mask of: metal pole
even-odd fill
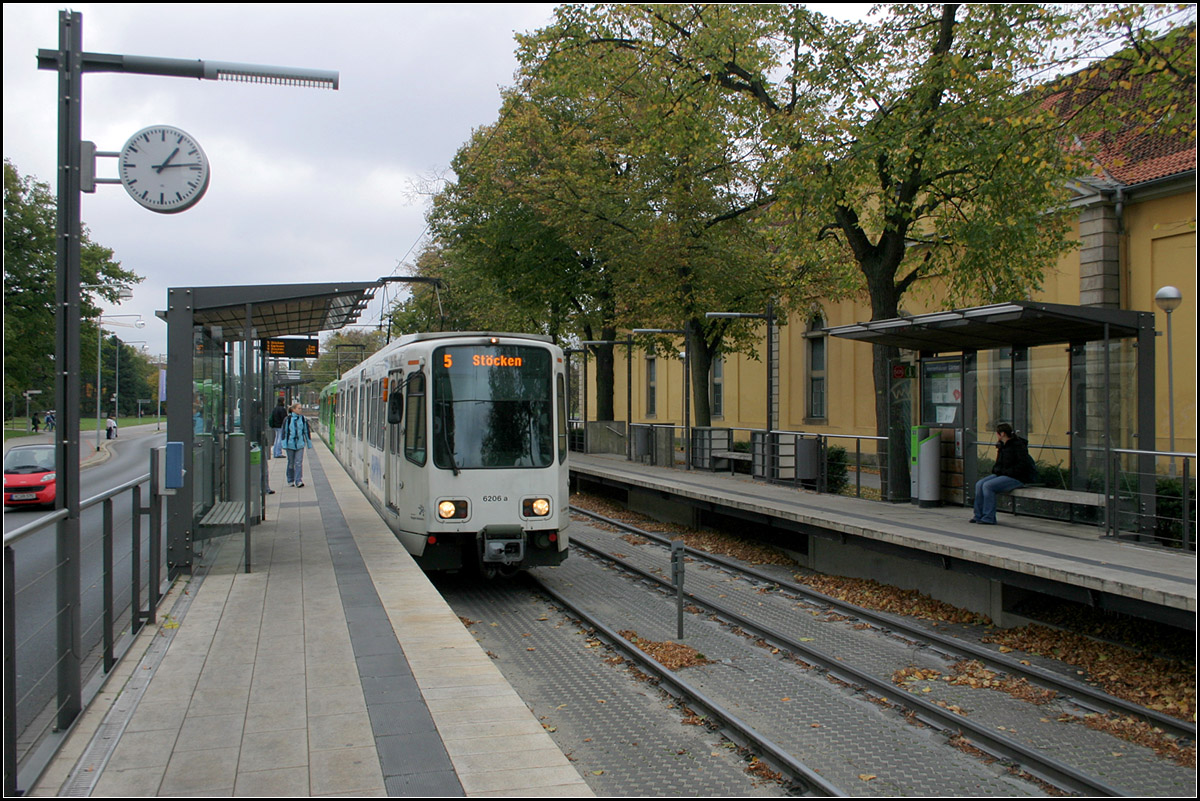
[[[585,454],[589,453],[588,442],[588,426],[587,422],[588,406],[587,356],[587,347],[585,346],[583,350],[583,362],[582,366],[583,386],[583,402],[582,406],[583,428],[583,451]]]
[[[1169,420],[1169,449],[1173,454],[1175,451],[1175,422],[1173,376],[1173,349],[1172,326],[1172,309],[1166,309],[1167,323],[1168,365]],[[1176,475],[1176,466],[1175,457],[1171,456],[1169,464],[1169,474],[1173,479]]]
[[[102,349],[103,329],[100,320],[97,320],[98,334],[97,359],[97,375],[95,388],[96,398],[96,451],[99,452],[101,447],[100,442],[102,403],[101,373],[102,365]]]
[[[774,320],[773,301],[769,299],[767,303],[766,320],[767,327],[766,336],[766,342],[767,352],[766,356],[767,390],[766,432],[764,460],[764,466],[768,481],[775,477],[774,453],[772,438],[772,432],[774,428],[774,400],[773,395],[774,383],[773,366],[774,362],[773,343],[773,324]]]
[[[119,357],[121,349],[121,342],[118,336],[115,351],[114,395],[113,396],[114,408],[113,412],[114,418],[119,418]]]
[[[632,388],[632,360],[633,334],[629,333],[626,340],[627,356],[627,420],[626,439],[627,461],[632,461],[632,423],[633,419]]]
[[[102,627],[104,672],[110,671],[115,664],[113,623],[114,593],[113,565],[114,561],[113,500],[109,497],[103,503],[102,553],[103,577]],[[135,618],[137,610],[135,606],[130,612]]]
[[[684,342],[685,346],[684,357],[684,434],[685,470],[691,470],[690,415],[690,397],[691,393],[690,376],[690,346],[689,325],[684,326]]]
[[[245,445],[244,462],[244,512],[243,516],[245,573],[251,573],[252,540],[251,535],[251,453],[251,420],[253,412],[251,405],[252,358],[251,354],[252,338],[252,317],[253,305],[248,302],[245,306],[245,318],[243,336],[242,425]]]
[[[59,46],[57,55],[58,89],[58,151],[56,247],[56,358],[55,407],[60,416],[56,436],[57,491],[55,509],[68,512],[57,524],[57,647],[57,729],[66,730],[82,710],[80,578],[79,389],[79,372],[69,368],[78,361],[80,339],[81,211],[81,177],[80,166],[82,99],[82,20],[79,12],[60,11]]]
[[[4,546],[4,656],[4,697],[10,701],[4,704],[4,797],[14,797],[21,794],[18,787],[16,697],[16,683],[15,586],[15,554],[12,546]]]

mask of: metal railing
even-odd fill
[[[686,466],[683,443],[687,430],[681,425],[671,423],[635,424],[631,426],[632,441],[631,446],[631,456],[634,461],[665,467]]]
[[[142,506],[143,488],[152,476],[148,473],[80,503],[80,565],[62,557],[60,522],[68,517],[66,509],[51,513],[4,534],[5,583],[4,707],[4,795],[18,795],[29,788],[49,763],[82,712],[100,690],[107,675],[132,644],[142,626],[155,623],[156,609],[163,596],[164,563],[162,497],[152,487],[149,504]],[[129,519],[115,520],[115,506],[124,494],[129,494]],[[84,523],[83,513],[98,507],[100,535],[95,536],[96,522]],[[118,573],[127,586],[118,600]],[[84,568],[99,563],[100,576]],[[117,535],[122,524],[129,524],[125,535]],[[47,548],[45,537],[56,536],[52,545]],[[143,519],[149,517],[149,527],[144,536]],[[44,556],[34,553],[40,546]]]
[[[1195,453],[1113,449],[1110,454],[1114,489],[1109,496],[1108,535],[1120,537],[1134,537],[1140,541],[1196,553],[1195,526],[1196,500]]]
[[[772,430],[769,449],[762,429],[727,427],[692,427],[692,466],[701,469],[718,469],[727,464],[732,471],[738,464],[744,464],[752,476],[773,482],[801,486],[822,493],[847,494],[852,481],[854,497],[864,498],[864,476],[868,476],[867,497],[882,499],[878,470],[879,452],[871,454],[871,464],[864,460],[863,443],[886,442],[886,437],[779,430]],[[852,462],[849,450],[829,442],[835,439],[854,440]]]

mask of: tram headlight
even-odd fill
[[[445,520],[456,519],[462,519],[467,518],[468,506],[466,501],[456,500],[443,500],[438,503],[438,517]]]
[[[551,506],[549,499],[545,498],[530,498],[523,501],[523,514],[527,517],[544,517],[550,514]]]

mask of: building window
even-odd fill
[[[650,356],[646,358],[646,409],[645,413],[646,417],[656,417],[656,357]]]
[[[723,417],[723,370],[724,366],[723,357],[719,355],[714,357],[711,364],[710,379],[711,417]]]
[[[807,342],[807,415],[809,419],[823,420],[827,418],[827,336],[823,331],[825,324],[822,315],[816,315],[810,321],[808,331],[805,335]]]

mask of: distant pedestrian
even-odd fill
[[[282,447],[287,453],[287,459],[286,478],[289,486],[298,487],[303,487],[304,483],[302,478],[304,451],[312,447],[309,424],[306,419],[301,413],[301,404],[297,402],[291,406],[291,412],[284,421],[281,430]]]
[[[38,412],[34,412],[32,415],[31,420],[32,429],[33,433],[39,433],[41,423],[41,419]]]
[[[110,440],[118,437],[118,427],[117,422],[112,413],[110,413],[106,421],[106,438]]]
[[[278,397],[277,404],[270,415],[269,425],[271,429],[272,437],[272,458],[283,458],[282,446],[280,438],[281,434],[281,429],[288,414],[283,397]]]
[[[46,413],[45,420],[45,428],[47,432],[54,431],[56,426],[56,417],[54,411],[52,409]]]

